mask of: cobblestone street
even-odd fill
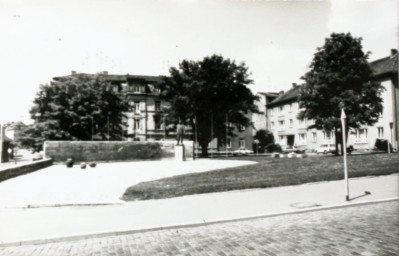
[[[211,225],[193,228],[174,229],[100,238],[86,239],[76,241],[0,248],[0,255],[4,256],[19,255],[47,255],[51,256],[66,255],[191,255],[331,255],[399,255],[399,201],[383,203],[306,213]]]

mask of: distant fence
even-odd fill
[[[173,141],[145,142],[140,142],[134,141],[130,142],[126,141],[46,141],[44,144],[44,156],[47,158],[52,158],[56,162],[63,162],[70,158],[77,162],[104,161],[123,161],[146,160],[154,160],[168,158],[174,158],[174,148],[177,142]],[[184,142],[186,159],[193,159],[193,142],[191,141]]]
[[[43,160],[37,161],[30,163],[13,166],[7,167],[3,169],[0,170],[0,182],[8,179],[22,175],[33,172],[38,170],[52,165],[52,159],[47,159]]]

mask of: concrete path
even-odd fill
[[[155,255],[164,256],[168,255],[201,256],[218,255],[222,256],[233,255],[265,255],[269,256],[284,255],[328,255],[332,256],[375,255],[399,255],[399,216],[399,201],[395,201],[319,211],[306,213],[264,218],[189,228],[180,228],[154,231],[142,233],[103,237],[34,245],[0,247],[0,255],[5,256],[60,256],[83,255],[103,255],[126,256]]]
[[[178,175],[196,172],[202,172],[225,168],[256,164],[256,162],[250,161],[224,160],[214,160],[202,159],[193,161],[177,162],[173,160],[106,163],[100,163],[94,168],[88,167],[82,170],[77,164],[72,168],[66,168],[65,165],[54,165],[36,172],[14,178],[0,183],[0,208],[21,207],[30,207],[58,205],[83,204],[120,204],[125,202],[119,199],[127,188],[140,182]]]
[[[319,209],[323,207],[338,205],[346,205],[395,198],[399,198],[399,174],[385,176],[350,179],[350,193],[352,200],[348,202],[345,201],[345,182],[341,181],[324,182],[293,186],[265,189],[258,189],[197,195],[166,199],[130,202],[122,205],[114,205],[90,207],[57,207],[29,209],[10,209],[4,208],[0,210],[0,240],[2,244],[21,241],[47,239],[74,236],[88,237],[89,234],[119,234],[119,232],[193,224],[197,224],[266,215],[284,213],[307,209]],[[372,194],[365,195],[365,190]]]

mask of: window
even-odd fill
[[[312,142],[317,142],[317,133],[316,132],[312,132]]]
[[[367,129],[363,128],[359,129],[356,129],[356,132],[355,143],[367,143]]]
[[[274,129],[275,123],[273,122],[271,122],[271,129]]]
[[[244,131],[245,130],[245,126],[244,125],[240,125],[239,128],[240,131]]]
[[[378,138],[383,138],[384,134],[384,132],[383,127],[379,127],[377,128],[378,132]]]
[[[226,148],[227,146],[227,148],[231,148],[231,139],[229,138],[227,138]]]
[[[280,144],[283,144],[284,140],[284,136],[283,135],[279,135],[278,139]]]
[[[136,111],[140,111],[140,101],[135,101],[134,106],[135,104],[135,109]]]
[[[279,108],[279,112],[282,112],[283,110],[283,106],[280,106]]]
[[[284,129],[285,121],[284,120],[281,120],[277,123],[279,123],[279,127],[281,131],[282,130]]]
[[[145,91],[145,87],[141,85],[133,85],[133,91],[136,92],[144,92]]]
[[[302,133],[300,134],[299,135],[299,139],[298,144],[301,145],[306,145],[306,133]]]
[[[241,148],[245,148],[245,140],[244,139],[240,139],[239,142],[239,147]]]
[[[154,122],[154,128],[157,129],[161,129],[161,127],[162,123],[161,118],[157,117],[158,116],[153,116]]]
[[[135,119],[134,122],[134,127],[135,131],[136,129],[140,129],[141,128],[140,125],[140,119]]]
[[[161,105],[160,101],[156,101],[155,104],[155,111],[160,111],[161,109]]]
[[[333,144],[334,136],[333,132],[325,132],[327,131],[323,132],[323,144]]]
[[[127,83],[121,83],[122,91],[127,91],[128,86]]]
[[[289,127],[292,128],[293,126],[293,119],[290,119],[289,122]]]
[[[134,120],[131,118],[129,118],[128,121],[128,134],[133,134],[134,130]]]
[[[298,123],[299,121],[299,127],[304,127],[305,125],[305,120],[303,119],[299,119]]]
[[[292,102],[290,105],[289,103],[289,110],[292,111],[293,107],[293,106]]]
[[[129,104],[129,110],[130,112],[134,112],[135,110],[135,103],[130,101]]]

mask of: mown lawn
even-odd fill
[[[281,159],[264,156],[250,157],[229,158],[227,159],[250,160],[259,162],[255,165],[224,169],[200,173],[196,173],[176,176],[148,182],[143,182],[128,188],[121,199],[127,201],[168,198],[194,194],[229,191],[234,190],[256,188],[262,188],[282,186],[302,184],[311,182],[339,180],[344,178],[343,165],[343,161],[342,157],[332,156],[326,156],[290,159],[286,158]],[[348,156],[348,161],[349,177],[375,176],[399,173],[399,153],[385,154],[355,155]]]

